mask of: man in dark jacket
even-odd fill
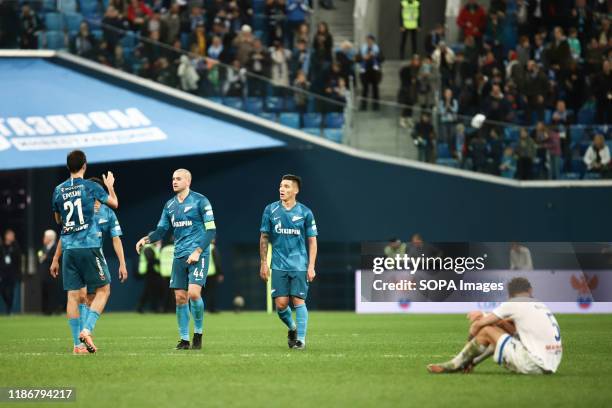
[[[11,314],[13,305],[15,285],[21,275],[21,251],[15,237],[15,233],[12,229],[7,229],[4,234],[3,244],[0,248],[0,293],[5,303],[7,314]]]
[[[42,312],[47,315],[50,315],[59,309],[59,300],[62,293],[61,285],[60,281],[51,277],[50,272],[51,265],[57,246],[57,233],[53,230],[45,230],[43,238],[43,246],[37,253],[38,266],[37,271],[41,281],[42,307]]]

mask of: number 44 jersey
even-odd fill
[[[94,205],[96,200],[105,204],[108,199],[108,195],[100,185],[94,182],[80,178],[71,178],[56,187],[53,194],[52,203],[53,211],[60,214],[62,223],[61,240],[63,249],[90,248],[98,248],[101,246],[99,233],[100,231],[94,220]]]

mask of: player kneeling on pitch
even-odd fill
[[[174,289],[176,302],[176,313],[180,339],[176,347],[177,350],[194,349],[201,349],[202,343],[204,308],[204,302],[201,295],[202,289],[205,285],[210,258],[210,243],[215,238],[216,230],[212,207],[209,201],[205,196],[190,189],[192,178],[191,173],[185,169],[178,169],[173,173],[172,184],[175,195],[164,206],[156,230],[139,240],[135,247],[138,255],[145,245],[159,241],[163,238],[170,228],[174,230],[175,244],[174,257],[170,282],[170,288]],[[194,322],[194,332],[192,345],[189,341],[190,307]]]
[[[305,301],[308,291],[308,285],[315,277],[315,266],[317,251],[317,228],[312,211],[304,205],[296,201],[296,196],[299,192],[301,185],[301,178],[294,175],[284,175],[281,181],[279,190],[280,200],[267,205],[262,216],[260,243],[260,277],[266,282],[270,277],[270,270],[267,258],[269,241],[272,247],[272,258],[271,262],[272,276],[272,287],[271,294],[274,299],[279,318],[289,327],[288,337],[288,348],[304,349],[308,318],[308,313]],[[292,312],[289,299],[296,311],[296,323],[293,319]]]
[[[526,278],[514,278],[508,283],[509,300],[503,303],[489,314],[474,312],[467,314],[472,323],[469,331],[470,339],[461,352],[447,362],[427,365],[430,373],[469,372],[477,365],[493,354],[496,363],[511,371],[524,374],[548,374],[556,372],[562,357],[562,349],[560,329],[555,317],[547,306],[532,297],[532,287]]]

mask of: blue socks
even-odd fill
[[[68,320],[72,335],[73,339],[73,342],[74,346],[78,346],[82,343],[79,339],[80,327],[80,319],[78,318],[70,318]]]
[[[94,329],[97,321],[99,319],[100,315],[99,313],[95,311],[90,309],[87,315],[86,323],[84,327],[86,329],[88,329],[92,333]]]
[[[89,306],[88,308],[87,304],[83,303],[79,304],[80,324],[80,329],[81,331],[84,327],[85,328],[89,311]]]
[[[189,305],[187,304],[180,305],[176,305],[176,313],[179,330],[180,339],[184,340],[189,341],[189,322],[190,318]]]
[[[191,307],[191,313],[194,320],[194,333],[202,334],[203,330],[204,306],[204,302],[201,296],[200,298],[195,301],[191,300],[190,299],[189,303]]]
[[[307,328],[308,317],[308,313],[307,308],[305,304],[295,306],[296,313],[297,331],[297,336],[298,340],[305,344],[305,340]]]
[[[288,306],[283,310],[277,310],[278,315],[281,320],[285,323],[290,330],[295,330],[296,326],[294,321],[293,320],[292,315],[292,311],[290,306]]]

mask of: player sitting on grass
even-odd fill
[[[558,323],[548,307],[532,297],[532,287],[526,278],[514,278],[508,283],[509,300],[504,302],[489,314],[478,312],[471,312],[468,316],[472,322],[469,332],[471,338],[459,354],[447,362],[427,365],[430,373],[470,372],[474,366],[493,354],[495,362],[511,371],[524,374],[546,374],[556,372],[562,357],[562,349],[560,329]],[[507,320],[511,321],[517,332],[513,333],[512,326]]]

